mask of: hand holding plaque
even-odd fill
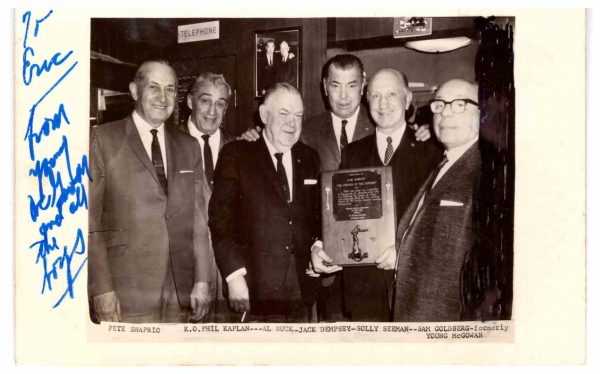
[[[371,167],[373,168],[350,169],[326,172],[322,173],[322,197],[323,237],[324,249],[331,265],[347,266],[362,265],[376,265],[382,269],[393,269],[395,261],[395,230],[396,226],[395,207],[393,192],[392,172],[390,167]]]
[[[321,247],[317,245],[313,245],[311,252],[311,262],[314,272],[319,273],[327,273],[325,274],[336,272],[343,269],[339,266],[335,265],[331,265],[332,260],[327,254]]]

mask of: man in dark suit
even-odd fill
[[[392,166],[397,218],[401,216],[420,185],[435,166],[440,157],[440,150],[430,141],[418,142],[414,133],[406,123],[405,112],[409,107],[412,95],[408,87],[408,82],[403,74],[393,69],[382,69],[374,74],[369,84],[367,95],[371,115],[377,125],[375,133],[348,145],[342,152],[342,160],[339,169],[381,166]],[[395,261],[395,248],[393,243],[383,244],[384,253],[376,260],[377,266],[349,267],[342,271],[342,289],[344,314],[352,321],[389,321],[391,317],[390,313],[393,272]],[[323,260],[329,258],[323,250],[313,250],[312,264],[318,272],[340,270],[337,266],[323,266]]]
[[[260,116],[265,126],[261,139],[255,142],[237,141],[227,144],[221,152],[214,176],[214,190],[209,206],[209,222],[217,263],[228,284],[230,307],[240,313],[250,312],[249,320],[300,322],[308,322],[310,305],[315,302],[316,285],[314,279],[306,276],[311,246],[320,235],[320,216],[318,179],[319,175],[319,161],[316,152],[298,141],[302,127],[303,102],[297,89],[286,83],[278,83],[266,92],[264,102],[259,109]]]
[[[282,41],[280,44],[280,55],[276,58],[277,62],[275,66],[276,70],[276,82],[285,82],[290,84],[297,88],[298,88],[297,75],[297,59],[294,54],[289,52],[290,48],[286,41]]]
[[[118,321],[135,323],[158,322],[185,322],[199,320],[207,312],[210,299],[208,283],[211,259],[208,243],[208,233],[203,196],[203,175],[200,148],[192,137],[166,128],[164,122],[173,113],[176,97],[176,75],[165,61],[148,61],[140,66],[129,89],[135,102],[135,109],[130,117],[95,128],[91,139],[90,158],[89,264],[88,291],[93,321]]]
[[[461,296],[460,283],[462,267],[473,243],[473,197],[480,169],[481,161],[478,143],[480,113],[478,105],[478,86],[463,80],[455,79],[447,82],[440,87],[431,103],[431,109],[434,114],[433,123],[436,136],[446,149],[444,158],[423,184],[399,223],[397,232],[398,254],[393,321],[418,322],[459,321],[461,314]]]
[[[213,190],[213,175],[220,151],[224,145],[234,140],[233,136],[224,131],[222,125],[232,92],[231,88],[222,75],[209,72],[204,72],[197,77],[190,90],[187,97],[187,104],[191,111],[190,117],[185,125],[180,126],[180,130],[195,137],[201,147],[202,155],[202,162],[204,173],[204,211],[208,213],[208,204]],[[209,312],[203,320],[207,322],[214,321],[227,321],[227,308],[226,301],[223,297],[223,284],[216,264],[213,259],[210,283],[212,304]],[[211,254],[215,256],[211,246]]]
[[[276,60],[274,52],[275,52],[275,44],[274,40],[268,40],[265,47],[265,53],[260,53],[257,57],[257,95],[263,95],[267,89],[275,83],[276,79]]]

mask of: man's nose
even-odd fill
[[[345,99],[348,95],[347,90],[347,88],[343,86],[342,85],[340,93],[340,97]]]
[[[445,103],[442,112],[441,111],[442,116],[449,116],[453,114],[450,103]]]
[[[212,102],[209,106],[209,114],[211,115],[215,115],[216,111],[216,105],[213,103]]]
[[[162,104],[163,103],[166,102],[167,98],[167,95],[166,90],[160,90],[160,92],[158,96],[158,98]]]
[[[383,95],[379,101],[379,107],[383,109],[388,107],[388,101],[386,97],[384,96]]]

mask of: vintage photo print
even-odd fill
[[[15,9],[15,95],[16,335],[19,361],[31,363],[131,364],[316,363],[366,363],[386,357],[392,363],[435,363],[582,362],[585,326],[584,272],[584,221],[570,209],[584,209],[584,153],[576,151],[584,140],[584,70],[573,70],[555,60],[552,69],[563,72],[560,83],[571,95],[569,122],[554,112],[556,127],[540,129],[538,100],[551,103],[542,61],[557,53],[547,36],[557,12],[501,10],[422,11],[395,9],[373,17],[299,14],[296,18],[256,14],[204,13],[188,10],[152,11],[33,9]],[[580,66],[585,57],[583,44],[563,41],[584,40],[584,28],[574,27],[552,35]],[[572,316],[571,330],[559,332],[572,349],[559,349],[544,333],[563,313]],[[570,173],[558,181],[555,173],[538,164],[548,147],[564,151],[565,158],[554,163]],[[573,223],[567,233],[539,211],[541,205]],[[582,11],[561,12],[574,26],[584,19]],[[60,354],[47,337],[61,336],[61,351],[70,350],[75,355]],[[568,182],[572,184],[562,200],[548,196]],[[364,355],[348,357],[346,341],[362,348]],[[163,347],[149,358],[143,347],[149,344]],[[560,127],[568,122],[571,136],[566,141]],[[236,359],[224,353],[233,349],[245,353]],[[552,246],[556,234],[566,245]],[[67,28],[81,33],[65,37]]]

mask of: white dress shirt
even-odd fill
[[[385,159],[385,155],[388,144],[387,140],[388,136],[392,138],[392,143],[394,154],[398,148],[406,128],[406,121],[402,125],[391,134],[387,135],[380,132],[379,128],[376,128],[376,138],[378,153],[383,164]]]
[[[338,117],[332,112],[331,115],[333,126],[335,136],[338,147],[341,151],[340,147],[340,143],[342,124],[342,120],[347,120],[346,128],[346,132],[348,143],[351,143],[356,125],[359,111],[360,107],[357,108],[351,117],[343,119]]]
[[[213,171],[216,165],[221,141],[221,131],[219,128],[214,134],[210,135],[209,140],[209,144],[211,148],[211,151],[213,163]],[[190,135],[196,138],[201,148],[202,155],[204,155],[204,149],[205,143],[201,136],[205,135],[209,135],[199,130],[191,120],[191,118],[188,118],[188,127]],[[204,170],[204,161],[202,164]]]
[[[437,183],[449,169],[474,143],[478,141],[478,137],[475,138],[463,145],[445,151],[445,154],[448,160],[448,161],[440,170],[431,188],[433,188]]]
[[[140,136],[141,140],[149,158],[152,162],[152,150],[151,146],[153,137],[150,131],[155,128],[148,124],[135,110],[132,115],[134,123]],[[156,128],[157,132],[157,136],[160,147],[161,154],[164,167],[165,177],[167,177],[168,161],[166,156],[165,135],[165,126],[163,122],[159,127]]]

